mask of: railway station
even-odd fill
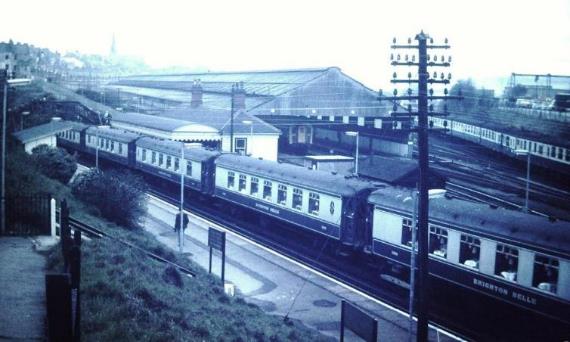
[[[447,341],[567,341],[570,337],[570,81],[565,54],[569,41],[559,27],[570,20],[568,6],[558,3],[482,4],[466,12],[457,4],[402,4],[273,3],[269,5],[242,3],[119,4],[112,9],[91,5],[89,15],[70,7],[63,17],[59,0],[49,5],[10,3],[0,36],[1,159],[0,246],[0,307],[0,339],[64,341]],[[473,52],[486,44],[495,50],[492,57]],[[406,12],[406,21],[396,21],[393,14]],[[72,24],[75,37],[64,34]]]

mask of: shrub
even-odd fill
[[[141,224],[141,220],[144,216],[146,212],[146,199],[145,194],[146,188],[146,184],[137,177],[127,172],[116,171],[112,170],[103,172],[95,169],[78,175],[71,185],[73,194],[78,198],[87,203],[93,205],[98,209],[102,216],[120,225],[133,229],[139,228]]]
[[[69,181],[77,169],[77,163],[75,157],[71,155],[61,148],[53,148],[47,145],[40,145],[33,149],[32,157],[38,166],[40,171],[47,176],[57,180],[65,184]]]

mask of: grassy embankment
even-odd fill
[[[83,243],[82,248],[81,292],[82,296],[82,339],[88,341],[294,341],[330,340],[297,323],[285,322],[279,317],[268,315],[254,305],[249,304],[240,298],[230,298],[223,293],[220,279],[212,276],[184,257],[158,243],[151,235],[141,230],[127,230],[100,218],[95,210],[74,199],[68,187],[42,175],[23,158],[11,165],[27,166],[20,170],[10,170],[12,179],[22,183],[14,187],[27,192],[48,192],[58,199],[67,199],[71,209],[71,215],[112,235],[153,251],[167,259],[184,265],[197,273],[197,278],[189,278],[176,270],[110,239],[95,239]],[[60,247],[49,252],[48,267],[53,270],[62,270]]]

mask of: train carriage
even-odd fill
[[[179,184],[181,172],[185,172],[185,186],[201,192],[205,194],[213,194],[213,175],[214,171],[213,162],[214,158],[219,155],[219,152],[206,150],[201,148],[194,148],[184,147],[184,159],[182,159],[182,142],[166,141],[148,137],[143,137],[136,141],[136,168],[142,171]]]
[[[570,323],[570,223],[561,221],[552,222],[545,218],[500,208],[493,209],[488,206],[454,199],[443,198],[430,200],[429,245],[429,266],[431,275],[550,317]],[[372,207],[372,250],[374,255],[408,266],[411,252],[412,202],[410,193],[396,189],[381,189],[371,194],[368,201]]]
[[[363,239],[366,215],[365,198],[370,191],[371,184],[342,176],[288,164],[283,164],[235,155],[222,155],[216,159],[215,196],[248,208],[293,224],[336,240],[347,246],[357,246]]]
[[[82,151],[85,144],[85,131],[89,126],[84,124],[75,122],[71,122],[72,126],[69,130],[63,132],[57,133],[57,146],[65,148],[74,151]]]
[[[99,126],[97,127],[89,127],[85,132],[85,152],[95,155],[97,152],[100,157],[104,158],[125,166],[131,166],[133,162],[134,158],[133,154],[135,141],[140,137],[140,135],[107,126]]]

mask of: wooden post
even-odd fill
[[[64,199],[61,204],[60,215],[60,233],[61,239],[62,253],[64,260],[64,268],[66,271],[69,265],[69,261],[68,256],[71,242],[69,222],[69,209],[66,200]]]
[[[46,286],[46,299],[48,326],[48,336],[50,341],[71,341],[72,337],[71,304],[71,289],[69,275],[59,273],[57,274],[46,274],[45,278]]]

